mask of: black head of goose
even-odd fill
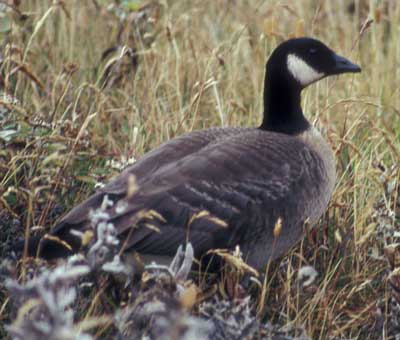
[[[197,257],[201,257],[211,249],[220,248],[232,249],[239,245],[248,263],[258,269],[262,268],[266,263],[286,253],[302,237],[305,220],[314,223],[325,210],[333,190],[335,179],[335,166],[331,150],[319,133],[312,127],[304,116],[301,108],[300,93],[308,85],[326,76],[350,72],[360,72],[360,68],[346,59],[337,55],[321,42],[307,37],[285,41],[274,50],[267,63],[264,96],[264,118],[260,128],[215,128],[193,132],[168,141],[144,156],[125,170],[115,179],[64,216],[50,233],[65,241],[68,247],[47,238],[39,242],[34,239],[29,243],[30,254],[34,254],[38,250],[40,256],[48,259],[67,255],[78,250],[82,241],[71,230],[83,231],[91,227],[90,212],[99,208],[106,197],[114,203],[103,208],[103,217],[114,226],[126,252],[133,251],[148,259],[172,258],[179,245],[191,241]],[[158,218],[146,216],[143,211],[157,211]],[[135,177],[135,190],[132,195],[130,180]],[[274,233],[276,224],[280,224],[280,233]],[[148,224],[152,224],[154,228],[148,228]]]

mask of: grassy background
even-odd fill
[[[390,316],[388,309],[387,265],[382,248],[396,240],[389,231],[399,227],[399,212],[396,208],[400,153],[400,8],[396,1],[326,1],[306,0],[287,2],[244,0],[125,2],[77,0],[60,2],[29,0],[14,8],[3,9],[0,82],[4,92],[14,97],[14,103],[4,96],[0,97],[0,221],[3,244],[22,234],[47,231],[59,216],[93,192],[96,183],[104,182],[119,172],[119,163],[138,157],[168,139],[191,130],[216,126],[253,126],[261,123],[264,66],[267,56],[279,42],[290,37],[307,35],[318,38],[342,55],[361,65],[363,73],[322,80],[303,92],[303,111],[325,134],[336,154],[338,178],[335,192],[328,211],[317,226],[291,254],[271,269],[263,293],[263,315],[270,319],[304,326],[312,338],[355,338],[363,333],[375,334],[375,327],[382,319],[384,330]],[[297,270],[305,265],[312,265],[318,272],[318,279],[304,291],[296,283]],[[1,291],[0,319],[7,320],[6,292]],[[396,216],[387,217],[380,209],[395,211]],[[383,229],[381,219],[388,221]]]

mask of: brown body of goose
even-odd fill
[[[114,224],[126,251],[134,251],[150,258],[173,257],[179,245],[190,241],[198,258],[215,248],[233,248],[238,244],[248,263],[258,269],[262,268],[267,262],[285,254],[302,237],[304,221],[315,223],[326,209],[335,184],[335,163],[331,149],[316,129],[305,118],[300,107],[300,91],[309,84],[329,75],[350,72],[359,72],[361,68],[336,54],[319,41],[307,38],[289,40],[281,44],[272,54],[267,64],[264,98],[264,120],[260,128],[215,128],[197,131],[172,139],[145,155],[111,182],[65,215],[51,232],[71,245],[75,252],[80,246],[80,239],[70,233],[71,229],[82,231],[90,227],[89,213],[100,206],[106,195],[114,204],[106,209],[107,221]],[[48,240],[41,243],[40,255],[46,258],[64,256],[72,252]],[[155,210],[162,218],[149,219],[145,217],[138,218],[138,213],[144,210]],[[135,193],[131,196],[129,188],[133,177],[135,181]],[[280,234],[274,234],[274,228],[278,222],[281,226]],[[158,228],[158,232],[146,226],[148,222]]]

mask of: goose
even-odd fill
[[[283,42],[271,53],[266,65],[263,100],[264,108],[262,124],[258,127],[217,127],[191,132],[170,140],[149,152],[106,185],[62,217],[49,234],[66,242],[68,248],[50,238],[41,239],[39,251],[37,239],[28,244],[31,255],[38,251],[40,258],[51,259],[68,256],[81,248],[81,239],[71,230],[83,232],[91,227],[90,214],[101,206],[105,199],[114,202],[104,208],[107,221],[113,224],[119,239],[123,241],[124,253],[134,252],[146,259],[168,259],[173,257],[179,246],[188,242],[192,244],[197,259],[214,249],[235,249],[238,245],[248,265],[261,270],[267,263],[286,254],[304,235],[304,223],[315,224],[327,208],[335,183],[335,161],[330,147],[319,132],[304,116],[301,105],[301,91],[309,85],[325,77],[345,73],[362,72],[360,67],[334,52],[324,44],[316,39],[305,37],[290,39]],[[153,212],[153,217],[146,216],[142,211]]]

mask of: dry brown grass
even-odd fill
[[[388,322],[387,303],[390,293],[386,280],[387,265],[383,255],[384,242],[393,242],[378,233],[377,223],[373,216],[378,201],[383,199],[386,207],[395,211],[395,195],[385,195],[385,185],[390,182],[398,189],[400,169],[387,170],[400,164],[400,7],[395,0],[386,0],[370,7],[357,0],[354,14],[348,13],[346,1],[323,1],[305,0],[290,2],[229,0],[160,1],[160,6],[148,9],[149,18],[135,23],[131,19],[123,23],[113,14],[106,10],[108,1],[53,1],[25,0],[19,9],[29,15],[25,19],[12,10],[12,31],[3,35],[1,54],[0,81],[5,91],[18,99],[20,104],[5,104],[9,109],[0,122],[0,206],[4,241],[14,236],[5,217],[21,225],[17,235],[50,228],[58,216],[90,194],[96,182],[107,180],[117,173],[106,161],[140,156],[167,139],[191,130],[213,126],[251,126],[259,124],[262,110],[262,89],[266,57],[279,42],[289,37],[306,35],[316,37],[362,66],[362,73],[323,80],[305,91],[303,98],[304,112],[326,135],[336,153],[338,178],[335,193],[329,209],[316,228],[309,231],[304,241],[284,259],[270,268],[264,291],[265,303],[262,313],[266,318],[296,325],[304,325],[312,339],[374,337],[382,336],[382,326],[377,332],[378,306],[383,312],[384,330]],[[305,265],[312,265],[318,272],[317,280],[304,290],[296,283],[297,271]],[[101,61],[103,51],[115,45],[126,45],[136,50],[136,67],[130,57],[118,58],[118,51]],[[0,308],[0,320],[7,320],[6,301]],[[88,314],[101,315],[101,309],[93,305]],[[359,34],[368,17],[375,21]],[[111,59],[119,67],[107,72]],[[393,228],[399,228],[399,215],[391,223]],[[104,74],[108,74],[108,82],[104,82]]]

